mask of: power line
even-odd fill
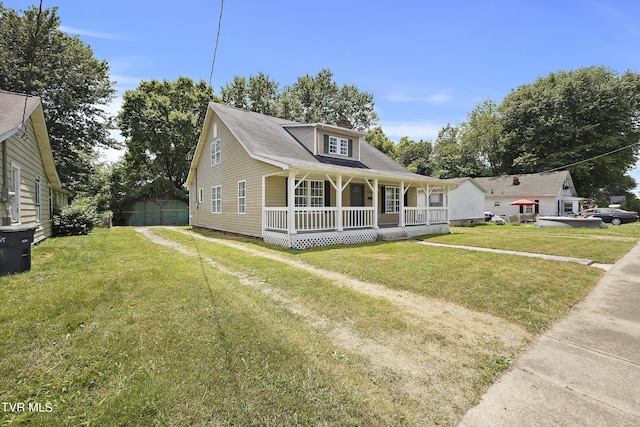
[[[220,32],[221,28],[221,24],[223,12],[224,0],[221,0],[221,5],[219,19],[217,32],[215,45],[212,63],[209,81],[209,86],[211,86],[212,82],[212,78],[214,70],[215,63],[217,52],[219,41]]]
[[[545,173],[560,170],[583,163],[616,153],[625,149],[630,148],[636,145],[640,145],[640,141],[627,146],[602,154],[595,156],[591,158],[580,161],[570,164],[555,168],[551,169],[542,172],[540,173]]]
[[[37,15],[35,32],[33,36],[33,42],[29,54],[30,58],[28,58],[29,66],[29,70],[27,80],[24,88],[25,92],[25,100],[23,110],[22,124],[24,124],[26,117],[26,112],[28,99],[32,88],[30,87],[33,79],[33,73],[34,63],[36,59],[36,53],[38,40],[39,36],[39,32],[41,25],[42,5],[43,1],[40,0],[38,15]]]

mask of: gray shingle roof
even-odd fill
[[[355,168],[360,171],[366,171],[372,175],[394,177],[423,182],[427,180],[439,183],[444,183],[444,181],[421,175],[414,174],[363,140],[360,146],[360,161],[358,165],[352,165],[342,162],[328,162],[320,156],[315,156],[302,145],[285,129],[287,125],[301,126],[297,122],[286,120],[212,102],[210,106],[250,154],[256,156],[293,167],[332,172],[353,172]],[[363,133],[355,131],[348,131],[353,133],[355,138],[360,137]],[[319,124],[307,124],[311,126],[327,126]]]
[[[35,108],[38,104],[40,99],[34,96],[30,96],[2,91],[0,91],[0,140],[4,140],[22,125],[23,119],[27,120]]]
[[[487,190],[487,198],[492,195],[509,197],[524,198],[536,196],[556,196],[562,191],[565,180],[567,180],[573,195],[575,195],[575,190],[570,175],[568,171],[551,172],[534,174],[519,174],[505,175],[494,177],[488,177],[474,178],[477,182]],[[514,177],[518,178],[519,185],[513,185]]]

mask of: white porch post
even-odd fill
[[[261,203],[262,207],[261,210],[262,224],[262,228],[261,235],[264,237],[266,210],[265,212],[266,206],[266,196],[265,198],[266,190],[266,178],[263,174],[261,181],[262,183],[261,196],[262,198]]]
[[[342,179],[342,175],[337,175],[336,185],[337,189],[336,196],[336,206],[337,210],[336,215],[337,215],[336,220],[336,231],[343,231],[343,227],[342,196],[343,190]]]
[[[295,195],[296,181],[295,183],[296,171],[290,171],[288,178],[288,192],[287,196],[288,204],[288,213],[287,217],[288,233],[291,234],[296,234],[295,223],[295,216],[294,218],[295,210]]]
[[[373,194],[373,204],[374,208],[373,217],[373,228],[375,229],[379,229],[378,220],[379,211],[378,198],[379,191],[378,184],[379,186],[377,177],[374,181],[374,182],[372,190]]]
[[[449,191],[450,187],[448,186],[444,186],[443,189],[445,201],[444,199],[443,204],[445,208],[446,206],[446,221],[449,225],[450,221],[449,202]]]
[[[399,226],[404,228],[405,224],[405,216],[404,207],[405,209],[404,202],[404,192],[405,194],[404,185],[404,181],[401,181],[399,198],[400,197],[399,203],[400,209],[400,217]]]
[[[431,190],[429,189],[429,185],[427,184],[426,190],[425,195],[426,193],[426,225],[430,225],[430,198]]]

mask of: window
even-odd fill
[[[203,187],[198,190],[198,203],[203,203],[204,191]]]
[[[385,189],[385,213],[398,213],[400,210],[400,187],[391,187],[387,186]]]
[[[221,203],[222,201],[221,186],[211,187],[211,212],[214,213],[221,213]]]
[[[324,207],[324,181],[310,180],[305,180],[301,182],[296,181],[297,186],[295,189],[295,207]]]
[[[565,202],[567,201],[563,202],[564,213],[568,213],[573,211],[573,203],[571,202]]]
[[[349,141],[346,139],[329,136],[329,146],[328,152],[332,154],[339,154],[344,156],[348,156],[349,152],[348,147],[349,149]]]
[[[218,139],[211,144],[211,165],[213,166],[220,163],[221,159],[221,143],[219,139]]]
[[[500,207],[500,201],[494,201],[494,207]]]
[[[238,213],[243,215],[246,211],[246,181],[239,181],[238,184]]]
[[[40,222],[41,220],[41,179],[40,177],[36,177],[35,182],[35,204],[36,222]]]
[[[433,193],[429,195],[429,206],[432,207],[444,207],[444,193]]]

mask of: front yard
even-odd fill
[[[231,238],[212,233],[162,228],[146,230],[120,228],[96,230],[91,236],[50,239],[34,248],[32,272],[0,278],[0,401],[12,404],[0,409],[0,424],[72,425],[454,425],[540,332],[562,316],[594,286],[603,271],[582,265],[426,246],[407,242],[321,248],[302,252],[281,249],[251,239]],[[587,235],[580,237],[583,249],[607,239]],[[556,236],[547,250],[554,251],[571,240]],[[504,228],[484,239],[502,244]],[[627,247],[638,241],[638,236],[622,236]],[[518,240],[539,238],[520,232]],[[578,249],[571,256],[589,257]]]

